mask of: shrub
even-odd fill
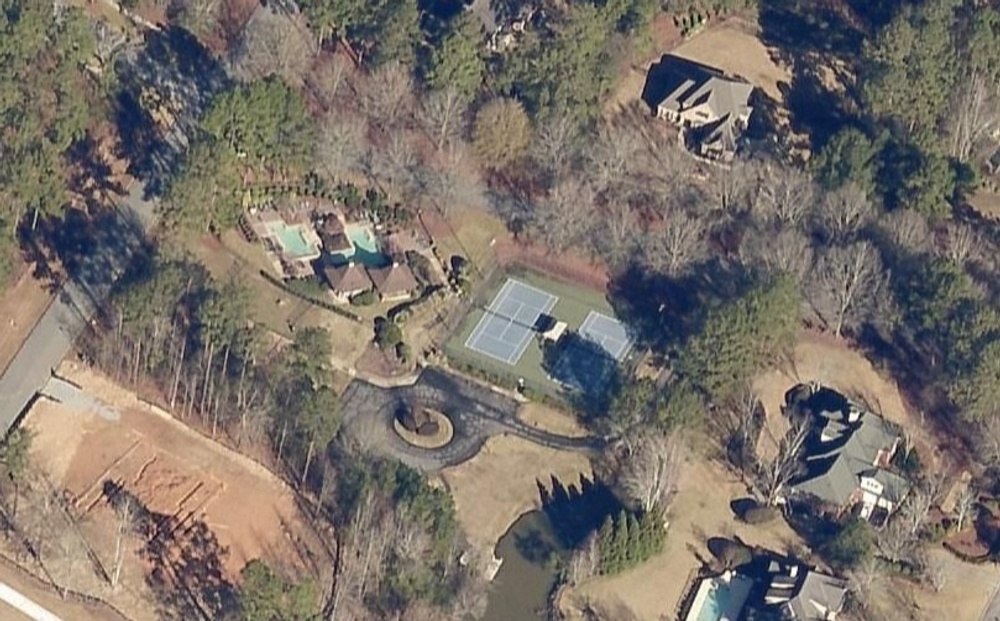
[[[402,330],[398,325],[388,320],[384,317],[379,317],[375,319],[375,343],[382,349],[394,348],[402,342]]]
[[[843,526],[838,533],[829,540],[821,547],[820,552],[829,563],[838,568],[852,568],[871,558],[875,544],[875,533],[868,521],[853,519]]]
[[[378,298],[376,293],[373,289],[356,294],[349,299],[350,304],[354,306],[369,306],[374,304]]]
[[[755,525],[768,523],[777,518],[778,512],[774,507],[759,505],[755,505],[744,511],[741,518],[745,523]]]
[[[398,359],[404,362],[409,362],[411,355],[411,349],[407,343],[403,342],[399,342],[395,347],[395,352]]]

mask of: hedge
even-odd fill
[[[320,300],[304,294],[288,286],[288,284],[264,270],[260,270],[260,275],[266,280],[275,286],[296,297],[317,306],[323,308],[357,323],[361,324],[365,323],[361,317],[336,305],[331,302]]]

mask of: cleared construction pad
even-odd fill
[[[69,399],[61,403],[39,398],[24,422],[34,432],[33,457],[52,483],[66,492],[70,511],[75,514],[99,557],[113,558],[115,519],[105,491],[109,483],[122,487],[143,506],[153,527],[143,531],[131,574],[160,568],[170,582],[183,582],[186,589],[199,590],[205,585],[186,584],[197,577],[196,567],[217,568],[213,579],[232,584],[246,562],[256,557],[299,574],[325,559],[320,543],[297,508],[293,493],[267,469],[195,432],[161,410],[138,400],[135,395],[84,367],[66,364],[58,372],[90,397]]]

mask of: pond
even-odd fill
[[[547,619],[548,598],[557,580],[557,558],[567,552],[560,544],[547,515],[543,511],[537,510],[525,514],[519,518],[499,541],[496,550],[496,556],[503,559],[503,563],[493,582],[487,610],[483,621],[540,620]]]

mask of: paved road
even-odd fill
[[[62,619],[20,593],[4,583],[0,582],[0,599],[10,607],[15,609],[21,613],[17,617],[9,616],[1,608],[0,611],[3,619],[25,617],[34,621],[62,621]]]
[[[436,368],[425,368],[412,386],[381,387],[356,378],[349,386],[342,399],[346,430],[370,449],[394,457],[415,468],[427,471],[434,471],[466,461],[475,455],[489,437],[502,434],[512,434],[544,446],[565,450],[588,451],[601,449],[605,442],[596,438],[571,438],[543,431],[526,424],[515,417],[520,404],[512,398],[460,377]],[[452,423],[455,432],[450,443],[440,449],[424,449],[405,442],[394,430],[393,421],[400,402],[411,402],[430,407],[447,414]]]
[[[39,320],[0,380],[0,435],[4,435],[17,421],[26,407],[49,380],[52,371],[68,353],[72,344],[110,291],[111,287],[143,240],[143,236],[155,222],[153,204],[143,198],[144,185],[136,182],[117,208],[96,227],[93,246],[86,250],[86,255],[69,267],[70,277],[57,294],[57,298]]]

